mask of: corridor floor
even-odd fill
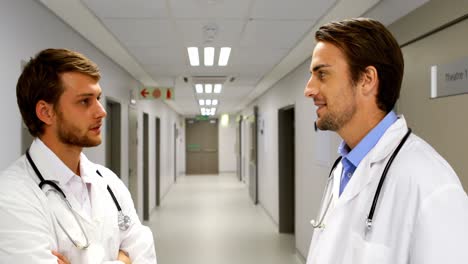
[[[276,227],[260,206],[254,206],[249,197],[246,185],[238,181],[234,175],[220,175],[218,176],[188,176],[180,177],[163,200],[160,207],[151,215],[150,221],[145,223],[152,229],[154,235],[158,264],[281,264],[299,264],[302,262],[295,256],[294,235],[278,234]]]

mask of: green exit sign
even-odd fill
[[[209,116],[201,115],[197,115],[195,119],[200,121],[204,121],[209,120]]]

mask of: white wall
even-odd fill
[[[468,191],[468,165],[466,155],[467,144],[465,143],[468,132],[468,124],[466,116],[468,112],[468,94],[459,95],[433,99],[429,98],[431,85],[430,66],[449,64],[468,56],[468,19],[465,20],[404,47],[403,51],[405,62],[405,73],[402,86],[401,97],[397,106],[398,112],[404,114],[410,127],[413,131],[431,144],[453,167],[460,178],[465,190]],[[452,0],[448,6],[447,1],[435,0],[422,7],[403,19],[393,24],[390,28],[395,34],[400,43],[404,43],[420,35],[468,13],[468,0]]]
[[[219,146],[218,149],[219,157],[219,173],[230,172],[236,172],[237,168],[236,157],[236,138],[237,134],[236,133],[237,125],[235,121],[235,115],[229,115],[229,122],[226,127],[221,125],[221,118],[219,119],[218,126],[218,132],[219,130],[218,138],[218,142]]]
[[[22,0],[20,1],[2,1],[0,9],[0,30],[2,37],[0,44],[0,86],[2,90],[0,109],[0,120],[2,120],[2,128],[0,132],[0,169],[4,169],[21,155],[21,128],[22,120],[16,102],[16,83],[20,73],[20,60],[27,60],[41,50],[48,48],[68,48],[82,53],[98,64],[101,71],[102,77],[100,84],[103,90],[104,106],[106,97],[110,97],[115,101],[120,102],[122,111],[121,118],[122,129],[121,150],[121,176],[123,181],[128,184],[128,103],[131,89],[141,88],[141,84],[72,29],[58,18],[46,8],[36,1],[30,0]],[[145,102],[138,105],[139,112],[144,111],[150,113],[150,130],[154,131],[154,115],[158,115],[161,119],[161,152],[163,156],[161,160],[161,192],[166,193],[172,182],[174,173],[173,162],[173,141],[172,129],[174,122],[179,124],[178,115],[163,103]],[[105,146],[102,144],[95,148],[84,150],[89,158],[96,163],[105,164]],[[154,207],[154,167],[149,166],[152,183],[151,200]],[[139,166],[139,181],[142,185],[142,162],[140,157]],[[154,133],[150,131],[150,143],[154,142]],[[141,114],[139,120],[139,127],[143,127]],[[142,148],[140,144],[138,153],[142,153]],[[142,186],[138,187],[142,196]],[[142,138],[141,128],[138,137]],[[149,155],[154,155],[154,148]],[[107,134],[103,131],[103,137]]]
[[[160,117],[160,167],[160,183],[161,199],[166,195],[174,181],[174,173],[178,176],[180,172],[184,170],[185,165],[178,158],[176,172],[174,172],[174,123],[177,127],[179,132],[177,139],[177,157],[186,150],[181,150],[180,146],[185,145],[183,141],[185,137],[184,130],[181,126],[182,121],[181,117],[161,101],[141,100],[138,105],[138,117],[139,123],[138,136],[139,140],[143,138],[143,123],[143,112],[149,115],[148,135],[149,157],[149,173],[150,177],[149,181],[150,189],[149,197],[150,201],[150,209],[156,206],[155,202],[156,192],[155,188],[156,162],[156,153],[155,149],[156,141],[156,131],[155,127],[156,121],[156,117]],[[138,178],[143,178],[143,145],[139,143],[138,148],[139,157],[138,162],[139,169],[138,172]],[[139,193],[143,194],[143,188],[142,181],[139,181]]]
[[[310,60],[308,59],[280,81],[247,108],[242,114],[249,115],[256,104],[259,108],[259,128],[263,128],[263,134],[258,134],[258,163],[259,201],[274,222],[278,223],[279,214],[278,199],[278,110],[286,106],[295,105],[295,125],[296,135],[295,139],[296,155],[295,167],[296,171],[296,181],[295,185],[296,191],[296,247],[303,256],[307,256],[308,249],[312,233],[310,222],[315,216],[314,214],[318,211],[322,193],[325,186],[329,168],[337,155],[336,150],[340,139],[332,132],[314,132],[315,108],[312,100],[304,97],[303,91],[310,74],[309,69]],[[248,142],[250,138],[243,138]],[[249,133],[244,134],[249,137]]]
[[[337,156],[337,147],[341,140],[336,134],[328,132],[315,132],[313,123],[316,118],[315,107],[312,100],[304,97],[303,90],[310,75],[309,66],[310,58],[277,83],[254,102],[242,111],[242,115],[251,115],[253,106],[257,105],[259,109],[259,126],[264,128],[264,133],[259,135],[259,165],[259,201],[274,222],[278,224],[278,124],[277,113],[278,109],[290,105],[295,105],[295,134],[296,159],[295,163],[296,175],[296,223],[296,247],[302,256],[307,257],[310,241],[313,230],[310,224],[310,220],[315,218],[320,205],[321,197],[331,165]],[[451,146],[459,144],[457,148],[451,150],[446,147],[440,146],[452,160],[454,164],[459,166],[458,172],[466,174],[466,159],[464,153],[465,145],[458,143],[466,141],[466,122],[462,121],[466,106],[466,95],[441,100],[432,104],[440,108],[434,108],[435,113],[444,108],[458,109],[445,115],[458,117],[451,122],[460,132],[455,140],[451,138],[452,133],[443,126],[442,130],[449,134],[445,139],[429,131],[440,131],[436,129],[437,123],[423,124],[423,120],[430,121],[427,117],[437,115],[430,110],[434,106],[427,106],[429,90],[427,82],[422,88],[418,85],[409,88],[404,84],[401,96],[407,96],[405,89],[412,89],[411,95],[398,107],[416,124],[415,129],[424,129],[429,139],[441,145],[445,142]],[[456,0],[453,5],[447,5],[447,1],[439,0],[434,0],[409,15],[413,19],[401,19],[392,27],[400,41],[408,40],[415,36],[419,36],[467,12],[468,6],[465,0]],[[422,69],[422,58],[426,56],[415,51],[409,54],[411,47],[403,49],[407,61],[406,74],[419,74],[410,78],[429,80],[424,72],[426,68]],[[468,28],[465,22],[457,27],[458,36],[454,44],[448,45],[449,40],[445,38],[439,39],[441,43],[440,52],[437,56],[446,59],[446,50],[453,46],[466,55]],[[243,133],[243,155],[248,156],[249,132]],[[424,98],[421,105],[414,105],[415,98]],[[417,110],[424,105],[424,111]],[[413,16],[418,11],[424,13]],[[314,43],[310,43],[312,52]],[[457,106],[450,106],[453,102]],[[445,120],[441,115],[440,119]],[[428,41],[438,41],[434,39]]]

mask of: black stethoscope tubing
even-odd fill
[[[51,186],[63,195],[64,198],[67,199],[65,194],[58,185],[54,182],[49,180],[45,180],[35,164],[32,159],[29,153],[29,148],[26,152],[26,156],[33,169],[40,180],[39,186],[41,190],[44,185],[49,185]],[[119,214],[123,214],[120,205],[115,196],[109,185],[107,185],[107,189],[114,202],[115,206],[116,206],[119,213]],[[99,176],[103,178],[102,174],[97,169],[96,172]]]
[[[392,154],[385,167],[380,178],[378,186],[376,192],[374,196],[372,205],[367,218],[366,223],[367,228],[370,229],[372,226],[373,217],[375,212],[375,210],[380,194],[381,190],[389,169],[394,159],[410,135],[412,131],[409,127],[408,130],[403,138],[395,150]],[[329,178],[332,176],[333,172],[342,158],[342,156],[341,156],[336,159],[330,171]]]

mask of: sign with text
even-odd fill
[[[468,93],[468,57],[462,59],[449,64],[440,65],[436,65],[431,67],[431,98],[435,98],[440,97]]]
[[[150,87],[145,87],[140,89],[139,95],[139,99],[149,99],[170,100],[174,100],[174,88],[170,88]]]

